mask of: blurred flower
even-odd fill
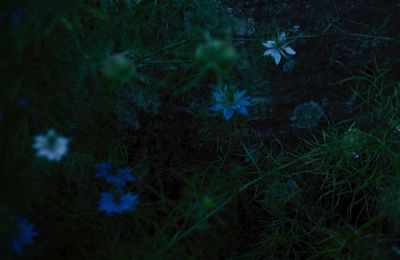
[[[22,108],[27,106],[29,104],[29,100],[24,98],[21,98],[17,100],[17,106]]]
[[[37,135],[34,139],[33,148],[37,149],[36,150],[36,155],[40,157],[45,157],[49,161],[60,161],[65,154],[67,153],[68,149],[69,140],[67,138],[57,135],[54,129],[49,129],[46,135]]]
[[[138,201],[138,196],[134,195],[130,193],[123,194],[120,196],[118,201],[116,201],[113,194],[109,192],[102,192],[100,200],[98,202],[99,206],[99,210],[104,212],[108,215],[120,214],[121,213],[132,210],[135,210],[136,205]]]
[[[351,153],[353,158],[354,159],[359,159],[360,158],[360,154],[357,153],[357,152],[353,152]]]
[[[292,123],[291,126],[297,128],[312,128],[316,126],[319,122],[321,118],[324,114],[322,107],[317,103],[312,101],[310,102],[298,105],[294,110],[294,111],[290,119]]]
[[[233,46],[230,42],[213,39],[207,35],[207,40],[205,43],[198,46],[195,53],[195,57],[196,63],[200,70],[200,73],[203,74],[210,72],[214,72],[218,76],[224,77],[228,75],[232,69],[237,60],[238,56],[237,52]]]
[[[206,212],[210,212],[211,210],[215,208],[216,204],[213,198],[208,196],[205,196],[201,201],[201,205],[202,209]]]
[[[18,24],[21,19],[22,15],[21,14],[21,10],[18,8],[17,8],[13,10],[10,17],[10,23],[12,28],[15,28]]]
[[[118,53],[120,54],[109,55],[103,64],[102,71],[105,76],[113,80],[125,83],[129,82],[132,78],[136,76],[136,68],[134,62],[130,59],[123,53]]]
[[[294,68],[296,64],[295,60],[291,59],[289,59],[283,66],[283,71],[288,72],[294,69]]]
[[[296,53],[291,47],[287,46],[286,42],[287,38],[286,33],[282,32],[283,33],[280,33],[277,39],[273,40],[269,40],[263,43],[263,44],[267,49],[264,54],[264,56],[271,56],[274,60],[277,66],[279,64],[281,60],[281,56],[283,56],[287,58],[286,54],[291,55],[295,55]]]
[[[31,245],[34,243],[33,238],[37,236],[37,232],[34,230],[34,226],[27,221],[27,220],[23,218],[20,218],[16,220],[17,228],[17,232],[14,237],[12,241],[12,250],[17,254],[22,254],[23,250],[24,245]]]
[[[102,162],[102,163],[97,164],[97,172],[96,177],[99,178],[104,178],[107,183],[112,184],[119,188],[123,188],[123,187],[127,182],[131,182],[134,181],[134,177],[133,177],[129,168],[122,168],[115,171],[112,170],[112,167],[110,163],[106,162]]]
[[[209,108],[213,111],[222,111],[227,122],[233,115],[235,111],[243,115],[248,115],[247,106],[251,105],[250,98],[251,97],[245,96],[246,90],[240,91],[229,88],[225,85],[224,89],[214,92],[213,96],[216,102],[217,103],[213,105]]]
[[[395,254],[400,256],[400,247],[398,246],[392,246],[392,249]]]

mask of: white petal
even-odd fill
[[[280,33],[280,34],[278,38],[280,42],[284,42],[286,39],[286,34],[287,33],[284,32]]]
[[[275,49],[270,49],[266,51],[265,51],[263,55],[266,56],[272,56],[272,54],[274,50]]]
[[[276,47],[276,45],[275,41],[269,40],[264,43],[262,44],[267,48],[272,48]]]
[[[285,47],[284,49],[287,54],[291,55],[295,55],[297,53],[290,47]]]
[[[281,55],[278,50],[277,52],[275,49],[275,51],[271,53],[272,58],[273,57],[276,64],[276,65],[280,65],[279,64],[281,60]]]

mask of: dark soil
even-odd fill
[[[250,19],[254,20],[256,31],[268,31],[268,28],[275,27],[287,32],[291,37],[319,34],[327,35],[313,38],[297,40],[293,43],[293,47],[297,52],[296,59],[296,65],[292,71],[284,72],[281,66],[272,65],[268,67],[268,82],[256,87],[262,93],[266,86],[269,90],[268,95],[271,101],[268,108],[269,120],[254,124],[258,141],[262,140],[271,141],[276,138],[289,145],[296,141],[298,135],[303,136],[305,131],[292,128],[289,119],[294,108],[299,104],[312,101],[319,102],[323,107],[327,118],[330,122],[341,121],[351,118],[358,101],[353,94],[353,84],[337,85],[338,81],[364,71],[386,68],[398,68],[400,64],[394,64],[394,53],[400,54],[400,43],[391,42],[354,36],[343,36],[349,34],[383,35],[393,37],[398,33],[400,5],[398,1],[364,1],[360,0],[342,1],[293,1],[255,0],[253,1],[222,1],[227,5],[231,7],[235,16],[245,20]],[[245,41],[245,45],[237,48],[260,48],[260,56],[262,52],[259,42]],[[320,126],[327,125],[327,120],[321,120]],[[254,35],[246,36],[240,38],[254,38]]]

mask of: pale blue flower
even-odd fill
[[[224,89],[214,92],[213,96],[216,102],[216,103],[209,108],[213,111],[223,111],[224,117],[228,122],[233,115],[235,111],[243,115],[248,115],[247,107],[251,105],[250,97],[245,96],[246,90],[241,91],[232,89],[225,86]]]
[[[138,196],[131,194],[132,193],[121,194],[118,199],[115,198],[113,193],[107,192],[103,192],[102,191],[100,200],[98,202],[99,206],[99,210],[105,212],[106,214],[112,216],[110,215],[120,214],[124,212],[129,211],[135,210],[136,206],[138,202]]]
[[[34,226],[28,222],[25,218],[20,218],[16,220],[17,227],[17,231],[12,241],[12,250],[17,254],[22,254],[24,246],[26,245],[30,245],[34,244],[33,238],[37,236],[37,232],[34,230]]]
[[[295,55],[296,53],[292,48],[288,46],[286,41],[287,39],[286,33],[282,32],[283,33],[280,33],[277,39],[273,40],[269,40],[263,43],[263,45],[268,49],[264,52],[264,56],[271,56],[274,60],[276,65],[280,65],[279,64],[281,60],[281,56],[288,58],[286,55]]]
[[[33,148],[36,149],[36,155],[39,157],[43,157],[50,161],[60,161],[66,154],[68,150],[69,139],[66,138],[57,134],[54,129],[49,129],[46,135],[37,135],[34,139]]]

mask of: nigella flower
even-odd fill
[[[287,58],[286,54],[291,55],[295,55],[296,53],[291,47],[287,46],[287,41],[286,43],[287,38],[286,33],[282,32],[282,34],[281,32],[276,40],[269,40],[263,43],[263,44],[267,49],[267,51],[265,51],[264,56],[271,56],[274,60],[277,66],[279,64],[281,60],[281,56],[283,56]]]
[[[117,200],[115,198],[113,193],[107,192],[103,192],[102,191],[100,200],[98,202],[99,206],[99,210],[104,212],[108,215],[110,216],[116,214],[120,214],[127,211],[134,210],[135,210],[136,206],[138,202],[138,196],[131,194],[132,193],[121,194]]]
[[[113,171],[111,164],[107,162],[104,162],[97,164],[97,172],[96,177],[99,178],[104,178],[107,183],[112,184],[119,188],[123,188],[123,187],[127,182],[131,182],[134,181],[134,177],[133,177],[129,168],[122,168],[115,171]]]
[[[69,140],[62,136],[57,135],[54,129],[49,129],[46,135],[37,135],[34,139],[33,148],[37,149],[36,150],[36,155],[40,157],[45,157],[49,161],[60,161],[65,154],[67,153],[68,149]]]
[[[246,90],[240,91],[229,88],[225,85],[224,89],[214,92],[213,96],[216,102],[217,103],[213,105],[209,108],[213,111],[222,111],[227,122],[232,117],[235,111],[243,115],[248,115],[247,107],[251,104],[249,96],[245,96]]]
[[[17,231],[12,241],[12,250],[17,254],[22,254],[23,250],[24,245],[31,245],[34,243],[33,238],[37,236],[37,232],[34,230],[34,226],[28,222],[25,218],[20,218],[16,220],[17,227]]]

